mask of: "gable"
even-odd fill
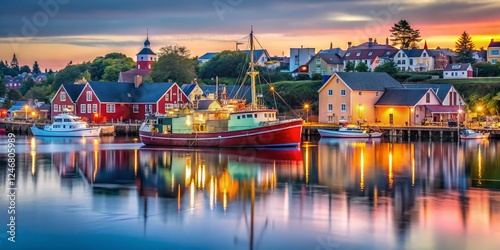
[[[433,104],[441,104],[441,102],[437,96],[432,89],[428,88],[424,88],[402,89],[394,88],[392,89],[387,89],[380,98],[375,104],[377,106],[390,106],[388,105],[397,106],[414,106],[420,104],[428,105]],[[430,101],[428,104],[426,101],[426,96],[428,92],[430,96]]]
[[[318,93],[320,93],[325,89],[336,89],[344,87],[349,90],[352,91],[346,83],[342,81],[342,80],[338,75],[336,72],[335,74],[330,77],[318,90]]]
[[[383,91],[387,88],[404,88],[401,84],[386,73],[378,72],[339,72],[335,73],[347,86],[350,90],[373,91]],[[318,92],[322,89],[320,88]]]

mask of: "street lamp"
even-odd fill
[[[362,114],[363,108],[364,108],[362,104],[358,104],[358,120],[362,121],[361,120],[362,118]]]
[[[309,104],[304,104],[304,109],[306,109],[306,123],[308,123],[308,114]]]

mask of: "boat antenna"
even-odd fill
[[[256,83],[255,79],[258,74],[259,73],[255,71],[254,66],[254,45],[253,30],[253,26],[251,26],[250,41],[250,72],[246,73],[251,76],[251,99],[252,97],[251,108],[256,110],[257,106],[256,89]]]

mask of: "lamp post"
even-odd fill
[[[308,123],[308,114],[309,104],[304,104],[304,108],[306,109],[306,123]]]

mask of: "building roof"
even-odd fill
[[[93,90],[100,102],[131,102],[131,91],[134,87],[134,83],[114,82],[97,82],[93,81],[88,83]]]
[[[208,52],[198,58],[199,59],[209,60],[210,59],[218,54],[217,52]]]
[[[392,46],[385,44],[379,44],[374,41],[372,42],[366,42],[359,45],[348,48],[343,57],[344,60],[365,60],[374,59],[378,57],[380,58],[391,57],[396,53],[397,53],[398,49]]]
[[[197,84],[191,83],[189,84],[183,84],[181,87],[181,89],[188,97],[191,93],[195,88]]]
[[[85,86],[85,84],[63,84],[63,86],[71,100],[73,101],[71,102],[76,102],[77,99],[80,94]]]
[[[146,47],[145,47],[136,55],[155,55],[157,54],[153,52],[150,48]]]
[[[254,50],[254,60],[256,60],[262,56],[264,54],[268,57],[266,58],[270,58],[270,57],[267,51],[267,50]],[[250,56],[250,50],[240,50],[245,53],[249,56]]]
[[[380,98],[375,104],[376,106],[378,105],[383,106],[387,105],[402,106],[415,106],[423,97],[429,90],[428,88],[416,88],[410,89],[392,88],[388,88]]]
[[[493,47],[500,47],[500,41],[494,41],[494,39],[491,39],[491,41],[489,45],[488,44],[488,48]]]
[[[139,75],[140,76],[144,79],[148,77],[149,77],[150,73],[151,70],[147,69],[131,69],[131,70],[120,72],[118,82],[134,82],[134,80],[135,76]]]
[[[198,103],[198,110],[208,110],[209,106],[213,103],[217,101],[213,100],[199,100]]]
[[[470,63],[455,63],[453,64],[449,64],[445,67],[444,71],[465,71],[469,69],[469,68],[472,69]]]
[[[385,72],[339,72],[335,74],[351,89],[354,90],[377,91],[382,91],[388,88],[404,88],[401,84]],[[321,86],[320,91],[322,87]]]
[[[131,91],[132,102],[156,102],[176,83],[169,82],[167,83],[142,83],[137,89],[133,88]]]
[[[409,89],[412,88],[424,88],[429,89],[429,88],[433,89],[433,90],[441,101],[443,101],[450,90],[453,86],[454,85],[448,84],[403,84],[404,87]]]
[[[341,56],[341,58],[344,54],[344,51],[340,48],[330,48],[332,49],[321,50],[317,53],[322,54],[337,54]]]
[[[405,53],[407,57],[420,57],[424,51],[427,51],[424,49],[419,49],[414,48],[410,49],[403,49],[401,50]]]
[[[313,58],[319,57],[323,60],[328,64],[343,64],[343,61],[340,55],[336,54],[319,53],[309,61],[313,60]]]
[[[456,105],[452,106],[434,105],[426,105],[426,107],[430,112],[435,113],[458,113],[459,109],[463,109],[466,107],[462,106],[458,106]]]
[[[24,105],[29,105],[29,101],[20,101],[16,102],[13,106],[8,109],[8,112],[11,112],[15,111],[20,110],[22,109]]]

